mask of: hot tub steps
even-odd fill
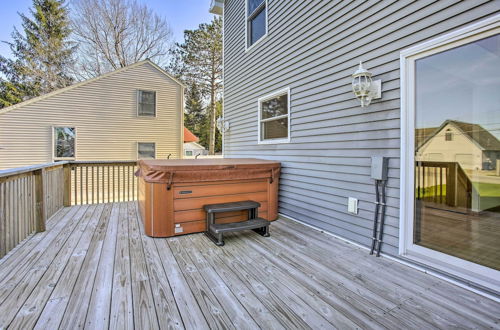
[[[265,219],[261,218],[258,218],[245,221],[233,223],[217,224],[210,224],[210,230],[216,234],[220,233],[233,232],[245,230],[256,229],[268,226],[270,222]]]
[[[207,213],[217,213],[237,211],[244,210],[250,210],[255,209],[261,206],[262,205],[258,202],[254,201],[243,201],[239,202],[233,202],[227,203],[213,204],[205,205],[204,208]]]
[[[263,236],[268,237],[269,235],[269,227],[270,223],[268,220],[258,217],[258,209],[261,204],[255,201],[243,201],[238,202],[204,205],[204,208],[207,214],[207,229],[206,234],[217,246],[224,246],[223,234],[229,232],[234,232],[251,229]],[[243,210],[248,210],[248,220],[239,222],[219,224],[215,223],[215,214],[218,213],[238,211],[242,211]]]

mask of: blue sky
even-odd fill
[[[194,29],[201,23],[208,22],[212,19],[212,15],[208,11],[211,0],[139,0],[139,2],[146,4],[160,15],[166,18],[170,25],[173,31],[175,41],[183,41],[183,31],[186,29]],[[20,19],[17,12],[27,13],[32,4],[32,0],[0,0],[0,11],[2,15],[0,22],[0,41],[10,41],[14,25],[20,28]],[[1,42],[0,47],[0,54],[4,56],[10,56],[9,46]]]

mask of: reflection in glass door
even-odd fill
[[[500,33],[439,53],[415,60],[415,206],[413,242],[418,245],[500,271]]]

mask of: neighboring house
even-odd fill
[[[208,155],[208,151],[201,145],[198,143],[199,139],[198,137],[197,137],[190,131],[186,128],[184,128],[184,154],[185,158],[194,157],[198,155],[203,156]]]
[[[431,161],[458,162],[463,169],[484,170],[491,170],[495,169],[497,159],[500,159],[500,141],[490,132],[484,129],[481,125],[451,120],[446,120],[439,128],[429,129],[424,129],[427,133],[420,134],[421,142],[417,141],[417,149],[416,149],[418,160]]]
[[[485,127],[498,137],[500,130],[500,1],[356,1],[214,0],[210,12],[224,15],[224,120],[230,122],[230,129],[223,134],[224,157],[257,157],[282,161],[279,211],[281,215],[306,223],[365,247],[371,245],[375,195],[374,181],[370,176],[371,156],[388,156],[387,209],[382,252],[413,265],[417,265],[500,296],[500,213],[494,210],[463,221],[468,225],[458,224],[455,214],[428,208],[423,200],[416,203],[415,141],[419,133],[414,127],[432,127],[448,119],[472,122]],[[353,93],[352,76],[361,61],[373,75],[373,80],[382,80],[382,95],[366,107],[361,107]],[[494,196],[500,190],[500,178],[476,172],[473,183]],[[429,179],[436,179],[441,170],[434,168],[422,174],[427,189]],[[349,196],[359,201],[357,212],[348,212],[347,204]],[[471,154],[469,146],[476,143],[467,138],[462,154]],[[462,186],[469,190],[456,193],[470,194],[470,185],[465,182]],[[435,188],[422,193],[435,194],[442,191]]]
[[[183,151],[183,85],[148,59],[106,74],[0,110],[0,169],[46,163],[59,160],[97,161],[108,160],[134,160],[140,158],[167,158],[170,153],[172,158],[181,158]]]

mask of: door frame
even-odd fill
[[[401,78],[400,82],[401,94],[401,125],[400,208],[399,253],[404,258],[459,279],[467,281],[477,287],[500,294],[500,271],[495,270],[466,260],[414,244],[413,242],[415,191],[414,187],[415,141],[415,60],[453,48],[500,33],[500,15],[496,15],[486,19],[401,51],[400,60]]]

